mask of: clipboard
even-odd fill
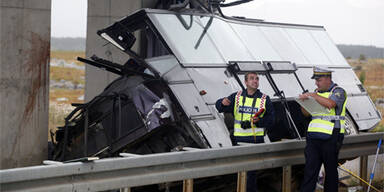
[[[321,105],[312,97],[308,97],[308,99],[304,100],[299,99],[299,97],[295,97],[295,101],[301,105],[304,109],[312,115],[317,114],[325,114],[330,112],[331,111],[327,108]]]

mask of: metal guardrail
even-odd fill
[[[254,144],[222,148],[174,152],[159,154],[154,154],[139,156],[115,158],[103,159],[85,163],[80,162],[63,164],[35,166],[29,167],[0,170],[0,191],[56,191],[54,192],[69,191],[98,191],[147,185],[166,182],[179,181],[194,178],[199,178],[234,173],[251,170],[258,170],[300,164],[304,164],[304,155],[305,141],[292,140],[265,144]],[[370,133],[345,137],[343,146],[340,153],[340,158],[347,158],[375,154],[377,147],[377,143],[380,138],[384,138],[384,133]],[[381,153],[383,153],[384,147],[381,147]]]

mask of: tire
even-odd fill
[[[350,135],[355,135],[359,134],[359,132],[358,128],[353,119],[351,115],[347,112],[346,114],[345,129],[345,136]],[[352,157],[347,159],[339,160],[339,163],[344,164],[346,161],[350,161],[355,159],[359,157]]]
[[[346,113],[345,130],[345,135],[357,135],[359,132],[358,128],[354,121],[349,113]]]

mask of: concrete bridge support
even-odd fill
[[[25,166],[41,164],[43,160],[47,158],[48,110],[49,80],[50,37],[51,9],[51,0],[0,0],[0,112],[0,169],[4,169]]]
[[[97,30],[107,27],[123,17],[128,15],[141,8],[150,8],[154,6],[156,1],[154,0],[88,0],[88,9],[86,49],[86,56],[89,57],[95,54],[99,57],[118,63],[123,64],[129,59],[129,56],[121,51],[113,45],[108,43],[96,34]],[[100,93],[112,81],[118,77],[113,74],[88,65],[86,67],[86,78],[85,97],[85,101],[88,101]],[[137,36],[140,34],[135,34],[137,39],[136,47],[133,48],[139,51],[139,46],[137,46],[140,38]]]

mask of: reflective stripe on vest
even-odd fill
[[[259,109],[264,108],[264,112],[258,117],[263,117],[265,113],[266,109],[265,106],[266,98],[266,94],[265,96],[264,94],[262,98],[252,98],[241,95],[241,92],[238,92],[235,99],[236,101],[234,108],[234,136],[263,136],[264,134],[264,128],[257,127],[256,125],[253,125],[254,130],[253,128],[243,129],[241,126],[241,121],[251,121],[251,119],[254,115]],[[253,100],[256,99],[255,105],[254,109],[252,106]],[[245,97],[245,101],[243,105],[243,98]]]
[[[345,116],[313,116],[312,119],[320,119],[329,121],[336,120],[345,120]]]
[[[312,116],[312,120],[309,125],[308,128],[308,132],[316,132],[323,133],[331,135],[335,124],[331,121],[340,121],[340,133],[344,133],[345,131],[345,121],[346,105],[347,97],[345,93],[345,101],[344,101],[342,110],[341,114],[337,115],[336,112],[335,108],[332,108],[329,113],[323,114],[316,114]],[[329,98],[334,89],[338,87],[336,85],[330,92],[316,93],[320,96],[327,98]]]

